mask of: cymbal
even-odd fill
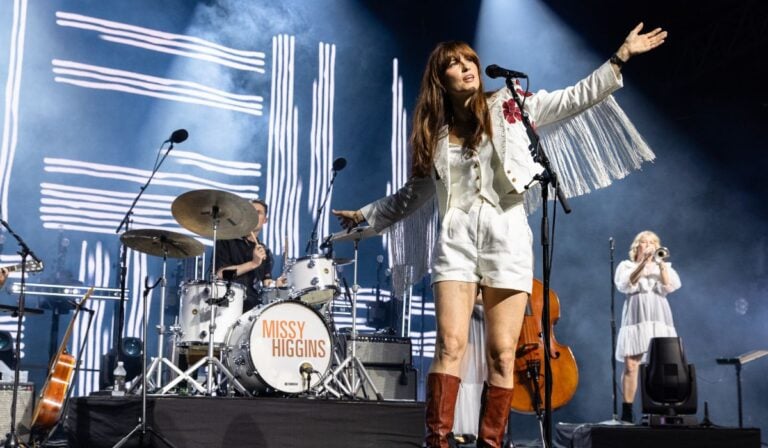
[[[201,255],[204,251],[204,247],[202,243],[189,236],[170,231],[155,229],[139,229],[125,232],[121,235],[120,240],[127,246],[140,252],[155,256],[161,257],[165,255],[170,258],[186,258]]]
[[[336,266],[341,266],[350,264],[354,262],[354,259],[350,258],[335,258],[334,257],[333,262]]]
[[[218,221],[216,239],[227,239],[238,238],[248,234],[258,224],[259,216],[256,210],[249,201],[229,192],[217,190],[193,190],[185,193],[177,197],[172,204],[172,213],[177,222],[183,227],[200,236],[212,238],[214,225],[214,211],[217,212]]]
[[[343,230],[339,232],[332,234],[327,240],[333,243],[347,241],[358,241],[379,235],[372,226],[360,226],[347,230]]]

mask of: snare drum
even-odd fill
[[[210,282],[198,280],[181,283],[180,289],[179,334],[177,346],[184,347],[207,345],[209,341],[209,329],[212,307],[206,302],[210,299],[226,298],[221,305],[217,306],[215,326],[213,339],[214,345],[223,345],[226,340],[228,329],[242,314],[245,295],[245,287],[237,283],[230,283],[230,289],[227,293],[227,282],[222,281]]]
[[[291,294],[290,288],[286,287],[262,287],[259,291],[259,300],[261,305],[267,305],[279,300],[284,300],[290,298]]]
[[[297,298],[309,304],[321,304],[330,301],[339,291],[334,261],[318,255],[314,255],[289,261],[286,272],[287,282],[291,289],[291,298]]]
[[[315,386],[321,382],[330,367],[333,348],[330,332],[321,316],[309,306],[299,301],[289,300],[272,303],[263,307],[255,308],[244,314],[232,325],[228,332],[226,348],[222,350],[224,364],[244,387],[253,393],[273,391],[296,394]],[[303,366],[311,368],[314,372],[309,374],[309,385],[306,378],[301,372]]]

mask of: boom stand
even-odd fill
[[[119,279],[120,285],[120,298],[118,306],[118,311],[115,342],[115,365],[122,359],[122,336],[124,325],[124,315],[126,296],[127,266],[127,254],[128,248],[121,241],[120,268],[120,274]],[[180,139],[174,139],[172,134],[171,138],[162,143],[160,149],[167,143],[170,142],[168,149],[158,161],[156,158],[156,163],[149,177],[146,182],[141,188],[125,215],[116,229],[115,233],[119,234],[124,227],[127,232],[132,222],[133,211],[139,200],[148,187],[160,167],[171,151],[174,147],[174,143],[183,141],[186,137]],[[109,369],[112,366],[105,366]]]
[[[352,329],[350,335],[350,347],[347,348],[349,354],[332,373],[324,380],[323,384],[324,388],[332,394],[338,397],[344,394],[353,399],[357,398],[358,392],[362,390],[365,396],[365,381],[370,386],[376,396],[376,400],[383,400],[383,397],[376,387],[361,361],[356,354],[356,341],[357,337],[356,320],[356,313],[357,295],[359,287],[357,282],[358,274],[358,247],[360,239],[354,239],[354,263],[352,295]],[[342,391],[340,392],[331,387],[331,381]]]
[[[20,289],[18,303],[18,312],[17,331],[15,340],[14,355],[16,359],[14,373],[10,420],[11,426],[10,431],[6,435],[4,447],[16,447],[20,445],[16,431],[16,415],[21,358],[20,355],[20,343],[25,307],[25,284],[27,257],[31,256],[33,260],[41,263],[40,259],[36,256],[26,244],[22,238],[13,231],[5,220],[0,219],[0,222],[17,241],[21,249],[18,253],[21,257],[21,272]]]
[[[545,167],[542,173],[534,176],[533,181],[539,181],[541,188],[542,210],[541,226],[542,266],[543,300],[542,317],[542,343],[544,350],[544,409],[542,427],[544,448],[550,448],[552,444],[552,378],[550,344],[551,339],[550,328],[550,302],[551,247],[548,216],[548,201],[550,185],[555,190],[556,196],[567,215],[571,209],[559,185],[558,179],[540,143],[539,137],[530,121],[528,114],[518,93],[512,77],[506,77],[506,85],[519,108],[522,113],[522,120],[531,143],[529,148],[534,161]]]
[[[214,334],[216,327],[215,321],[217,309],[219,303],[228,299],[229,287],[223,297],[212,297],[207,301],[211,308],[211,317],[209,321],[209,329],[208,334],[209,338],[207,355],[183,372],[181,372],[173,366],[178,376],[160,391],[161,394],[167,393],[177,384],[186,379],[194,387],[199,391],[210,396],[214,396],[214,367],[222,374],[227,377],[231,385],[239,392],[246,396],[252,396],[214,354]],[[212,280],[216,280],[216,246],[219,217],[219,206],[213,206],[211,215],[213,224],[213,241],[212,264]],[[194,378],[190,376],[205,364],[207,364],[207,371],[205,388]],[[218,288],[210,288],[214,295]]]
[[[147,330],[148,308],[147,304],[149,292],[157,286],[162,279],[158,279],[151,287],[149,284],[149,276],[145,277],[145,290],[143,296],[143,311],[142,321],[143,331],[142,354],[142,396],[141,415],[139,418],[139,423],[128,434],[115,444],[113,448],[118,448],[126,444],[134,434],[139,434],[142,444],[147,433],[150,432],[168,447],[175,448],[175,446],[158,432],[151,427],[147,425],[147,357],[146,344],[148,332]]]
[[[607,425],[622,425],[628,423],[620,421],[618,417],[616,367],[616,331],[615,308],[615,296],[616,288],[613,280],[615,271],[614,262],[615,242],[612,236],[609,240],[610,274],[610,316],[611,338],[611,353],[610,353],[612,377],[612,410],[613,412],[611,420],[600,422],[600,424]]]

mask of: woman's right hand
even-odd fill
[[[332,212],[338,219],[340,224],[343,228],[348,230],[353,228],[365,220],[364,216],[362,214],[359,210],[354,211],[350,210],[332,210]]]

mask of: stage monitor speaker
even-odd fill
[[[416,401],[418,385],[417,382],[417,371],[410,366],[400,367],[373,365],[365,365],[365,369],[369,375],[378,392],[381,393],[385,400],[407,400]],[[366,383],[364,389],[368,398],[376,399],[371,387]],[[361,389],[358,395],[362,398],[366,396]]]
[[[34,405],[34,383],[28,382],[20,382],[18,390],[16,412],[16,429],[17,435],[25,435],[29,433]],[[11,411],[13,395],[13,382],[0,382],[0,443],[5,443],[5,437],[10,429],[11,423]]]
[[[370,364],[391,366],[412,365],[412,348],[411,339],[406,337],[383,335],[358,335],[355,348],[357,357],[366,365]],[[347,336],[346,343],[349,344],[349,336]]]

